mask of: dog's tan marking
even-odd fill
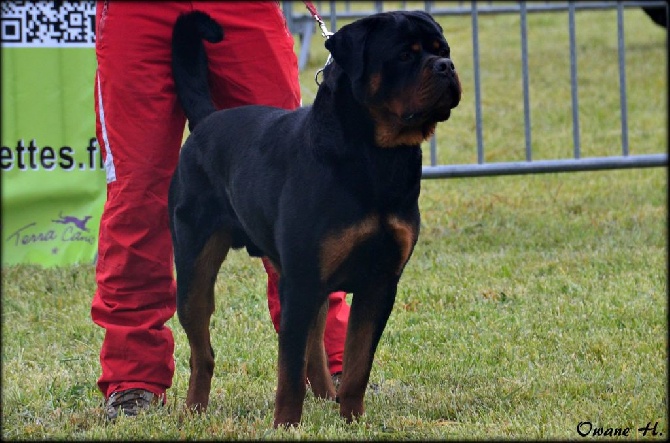
[[[367,217],[359,223],[327,236],[322,243],[320,253],[321,275],[322,281],[326,281],[342,264],[356,246],[378,231],[379,227],[379,216],[375,214]]]
[[[407,89],[397,96],[380,106],[373,107],[369,109],[372,117],[375,122],[375,141],[378,146],[384,148],[391,148],[404,145],[418,145],[432,136],[436,127],[436,123],[428,123],[414,126],[402,121],[406,113],[412,110],[424,110],[426,106],[433,98],[433,93],[430,87],[430,78],[432,74],[430,69],[424,69],[418,83],[413,87]]]
[[[375,130],[375,143],[382,148],[392,148],[405,145],[410,146],[419,145],[424,141],[431,137],[434,132],[436,127],[436,123],[430,123],[420,127],[406,127],[384,119],[380,117],[375,119],[376,123]],[[376,114],[372,113],[374,119]]]
[[[436,40],[433,43],[433,48],[437,50],[438,49],[440,48],[440,41]]]
[[[410,224],[396,216],[390,216],[386,222],[399,246],[400,250],[400,261],[395,275],[400,275],[405,265],[408,261],[417,237],[415,230]]]
[[[313,392],[316,397],[334,400],[336,395],[335,390],[328,367],[328,361],[324,343],[324,334],[329,304],[327,298],[320,309],[316,320],[308,333],[308,337],[306,349],[306,372],[308,381]]]
[[[280,346],[278,361],[278,375],[277,388],[275,396],[274,428],[282,427],[297,426],[301,418],[306,390],[305,379],[307,373],[303,370],[303,380],[296,386],[292,386],[287,367],[289,363],[286,359],[287,357],[283,355]]]
[[[411,45],[411,50],[414,52],[420,52],[421,50],[421,45],[419,43],[415,43]]]

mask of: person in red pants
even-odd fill
[[[277,2],[97,2],[96,27],[96,55],[98,64],[95,83],[96,134],[103,153],[107,182],[107,197],[100,224],[96,278],[97,288],[91,305],[91,315],[94,322],[106,330],[99,358],[102,372],[97,385],[105,397],[107,418],[114,419],[121,409],[127,415],[134,415],[154,402],[166,403],[165,391],[171,386],[174,369],[174,342],[172,332],[165,324],[176,312],[176,289],[173,271],[173,253],[168,225],[167,197],[170,180],[177,163],[186,119],[176,96],[171,70],[171,38],[173,26],[179,15],[197,9],[206,12],[224,27],[225,39],[214,45],[206,43],[209,59],[211,88],[217,108],[257,104],[293,109],[300,105],[300,92],[293,40]],[[340,373],[349,309],[343,292],[331,294],[324,341],[332,374]],[[278,277],[268,264],[268,305],[275,328],[279,327]]]

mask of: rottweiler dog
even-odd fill
[[[273,426],[299,424],[308,380],[315,396],[338,400],[341,416],[349,422],[364,412],[364,397],[376,348],[394,304],[398,282],[418,240],[420,221],[418,204],[422,166],[421,143],[433,134],[437,123],[447,120],[461,98],[461,85],[441,26],[426,12],[389,12],[372,15],[342,27],[324,43],[335,61],[328,65],[312,106],[290,111],[264,106],[245,106],[216,112],[207,83],[207,59],[202,39],[215,43],[223,38],[223,29],[207,15],[198,11],[179,16],[173,31],[173,73],[177,92],[192,131],[181,151],[180,158],[170,186],[168,203],[177,277],[177,312],[190,344],[190,377],[186,405],[194,410],[204,410],[208,404],[215,357],[210,343],[209,322],[214,309],[214,285],[219,269],[230,248],[246,248],[250,256],[267,256],[280,275],[281,318],[278,339],[278,383]],[[345,347],[341,383],[337,394],[329,375],[323,343],[327,295],[337,289],[353,294]]]

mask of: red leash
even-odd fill
[[[311,1],[303,1],[306,7],[312,16],[319,25],[320,29],[321,29],[322,35],[326,40],[334,33],[329,32],[324,22],[318,13],[317,9]]]

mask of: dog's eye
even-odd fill
[[[406,61],[410,60],[411,56],[411,53],[408,51],[404,51],[399,54],[399,60],[402,61]]]
[[[450,54],[449,50],[445,48],[443,48],[438,51],[438,55],[441,57],[448,58]]]

